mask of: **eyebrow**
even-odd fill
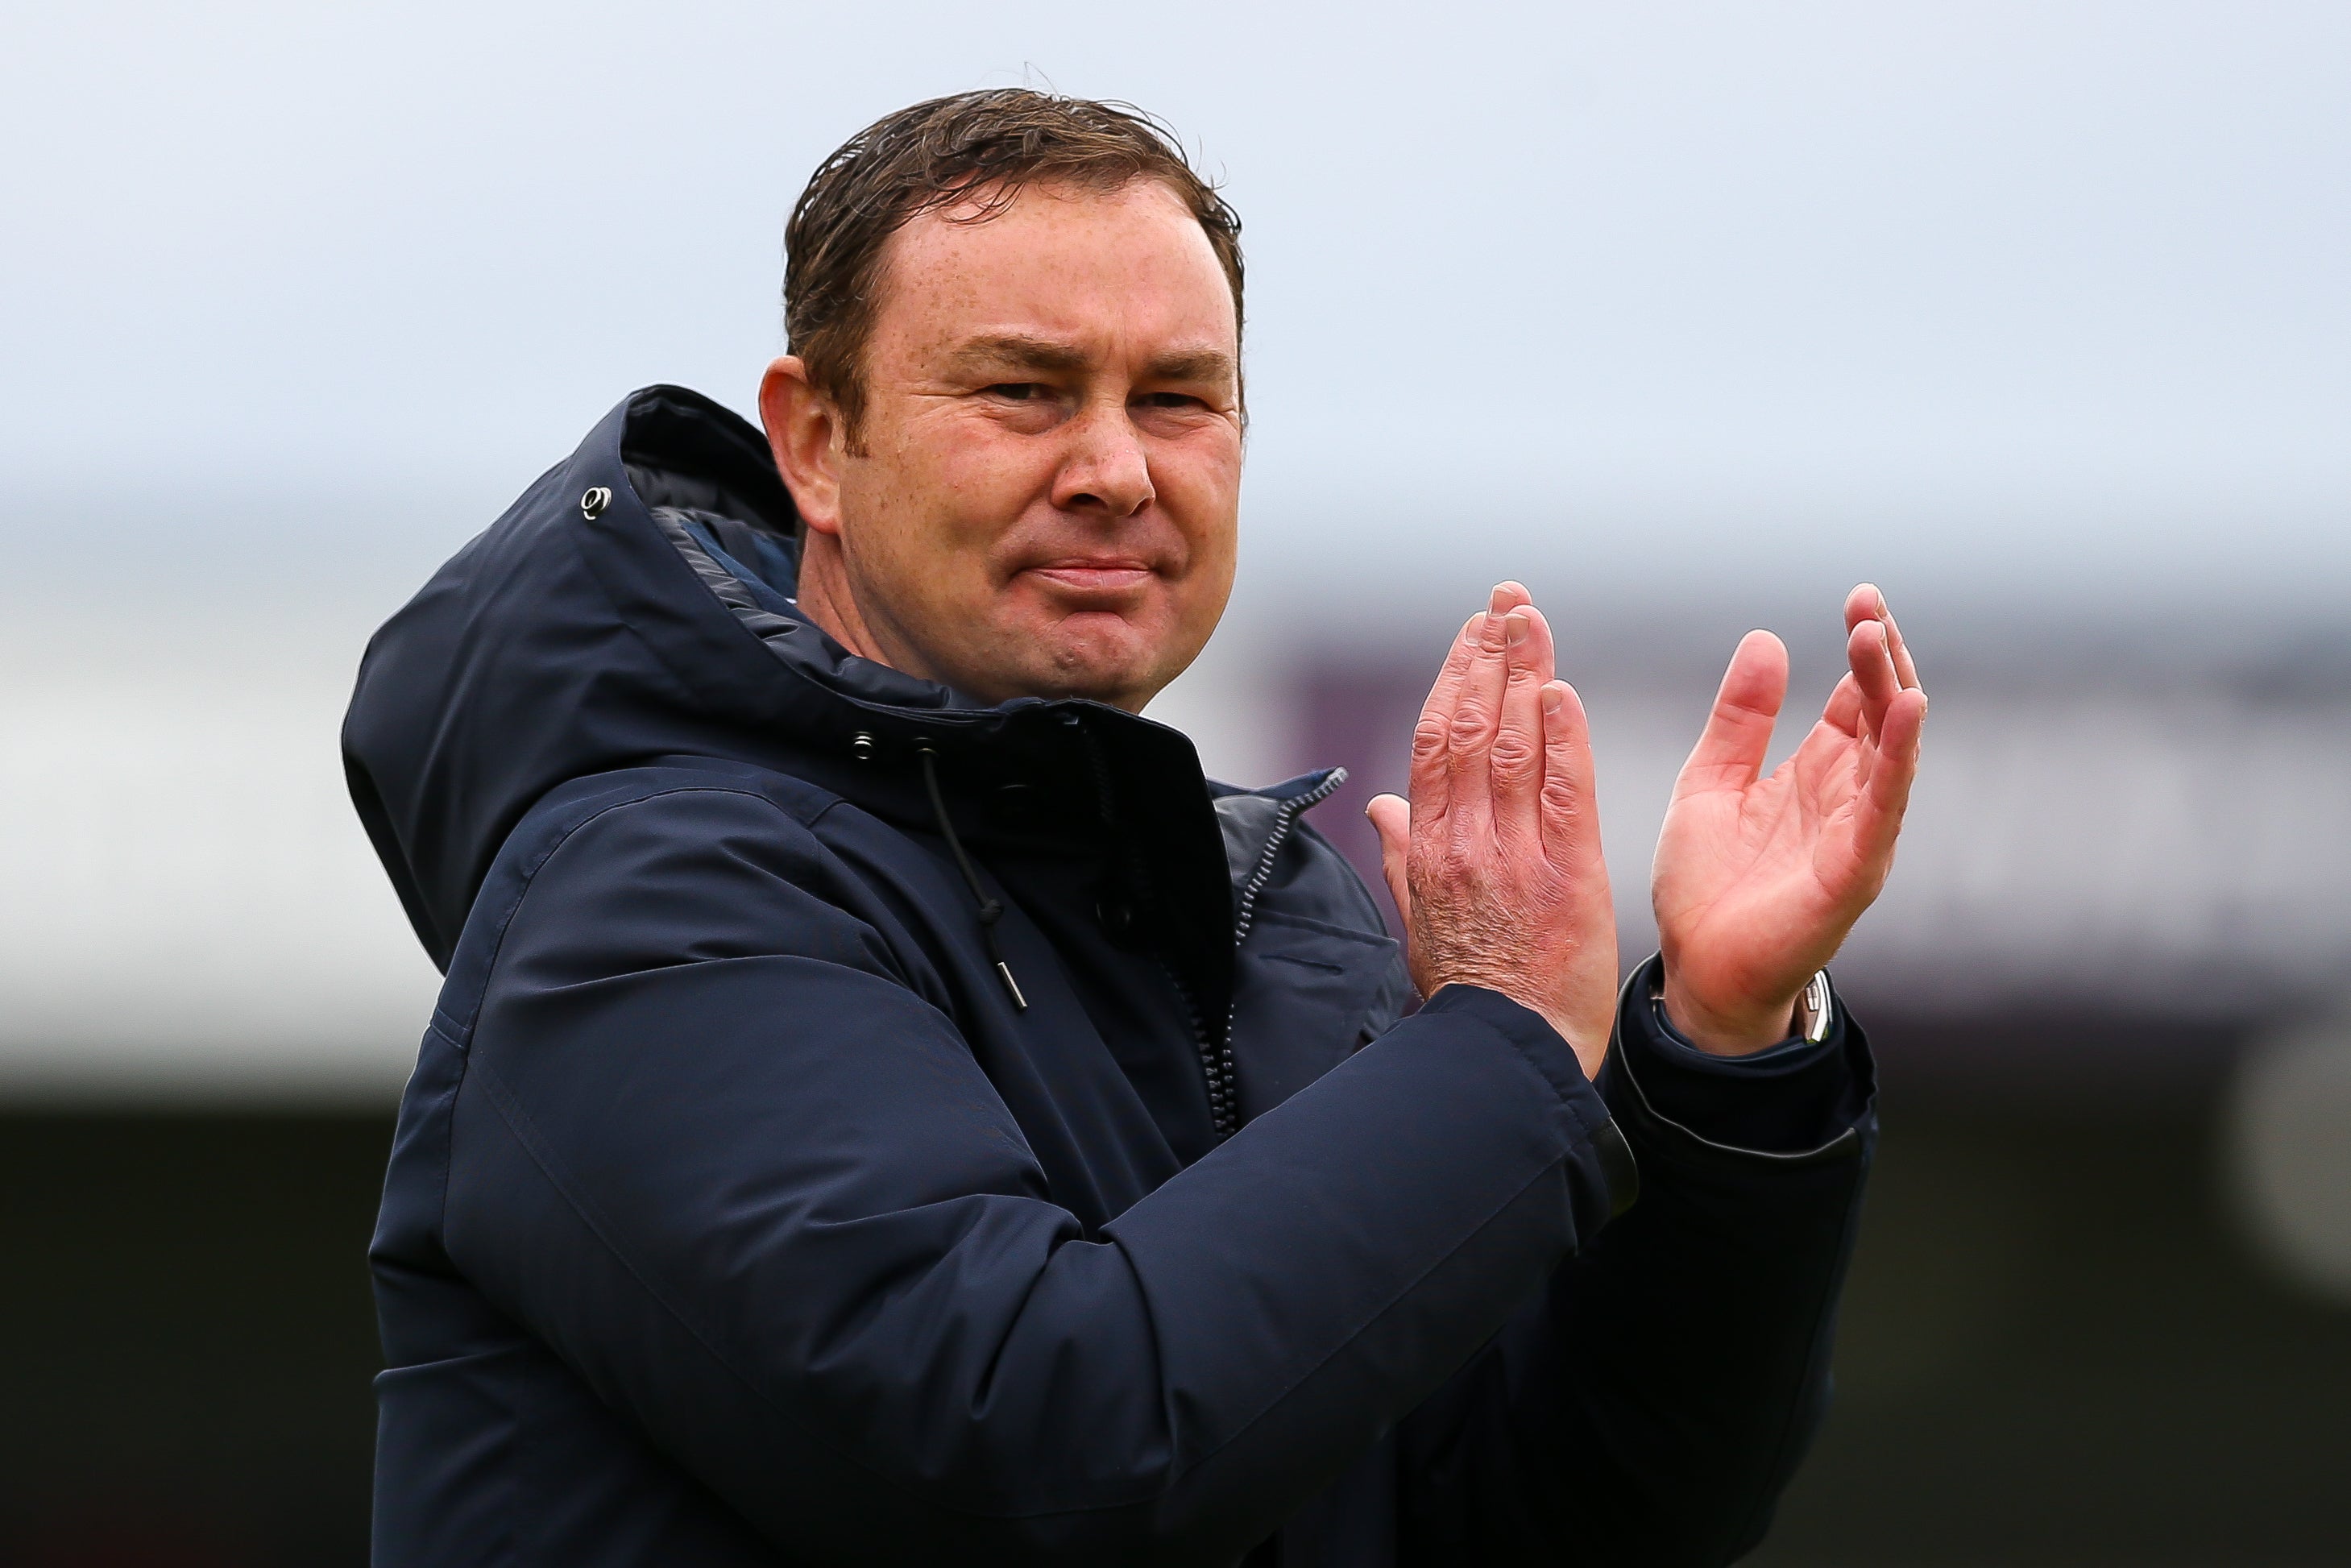
[[[955,350],[951,359],[961,368],[1011,366],[1038,371],[1066,373],[1084,369],[1089,360],[1083,351],[1071,344],[1029,334],[1003,333],[985,335],[967,341]]]
[[[1206,381],[1230,383],[1237,379],[1233,358],[1221,350],[1201,348],[1176,350],[1155,358],[1146,367],[1145,374],[1150,379],[1183,382]]]
[[[957,347],[950,357],[958,367],[970,370],[1008,365],[1050,373],[1071,373],[1084,370],[1092,361],[1084,350],[1065,341],[1023,333],[995,333],[975,338]],[[1230,382],[1234,377],[1234,362],[1230,355],[1212,347],[1172,350],[1153,359],[1144,368],[1144,376],[1150,380]]]

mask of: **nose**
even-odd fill
[[[1095,409],[1089,410],[1067,426],[1071,443],[1053,486],[1052,504],[1064,510],[1098,512],[1113,520],[1133,517],[1156,498],[1148,462],[1137,431],[1123,409]]]

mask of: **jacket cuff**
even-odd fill
[[[1617,1116],[1628,1124],[1637,1144],[1654,1137],[1682,1151],[1754,1160],[1808,1162],[1857,1154],[1874,1120],[1875,1072],[1865,1036],[1840,999],[1833,1001],[1833,1020],[1825,1038],[1816,1042],[1795,1038],[1746,1056],[1724,1057],[1699,1051],[1674,1028],[1656,995],[1663,960],[1654,956],[1635,970],[1620,995],[1615,1041],[1602,1076],[1601,1090]]]
[[[1584,1134],[1606,1191],[1600,1220],[1614,1219],[1632,1206],[1639,1192],[1638,1168],[1625,1134],[1617,1125],[1608,1103],[1585,1074],[1572,1047],[1541,1015],[1496,990],[1456,982],[1442,987],[1418,1010],[1415,1017],[1462,1015],[1487,1025],[1517,1048],[1558,1093],[1570,1114]]]

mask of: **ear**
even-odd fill
[[[845,444],[841,415],[830,398],[812,384],[802,359],[788,354],[772,361],[763,376],[759,395],[760,416],[779,473],[793,498],[803,524],[811,531],[836,536],[840,529],[841,461]]]

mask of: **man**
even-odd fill
[[[388,1565],[1724,1563],[1754,1543],[1823,1409],[1832,1314],[1873,1129],[1865,1047],[1814,975],[1884,879],[1915,759],[1925,698],[1876,591],[1848,602],[1852,670],[1792,765],[1758,779],[1786,663],[1768,635],[1743,643],[1675,800],[1656,866],[1663,949],[1622,992],[1583,715],[1525,592],[1506,583],[1456,639],[1414,743],[1412,798],[1374,803],[1406,932],[1401,954],[1359,882],[1301,819],[1335,774],[1248,792],[1205,781],[1186,739],[1137,716],[1209,636],[1232,580],[1242,439],[1238,224],[1151,124],[1114,108],[1015,89],[920,104],[871,127],[818,172],[788,231],[789,343],[760,389],[767,438],[692,392],[634,393],[394,618],[370,648],[345,735],[354,799],[446,984],[406,1095],[372,1256],[384,1338],[375,1554]]]

